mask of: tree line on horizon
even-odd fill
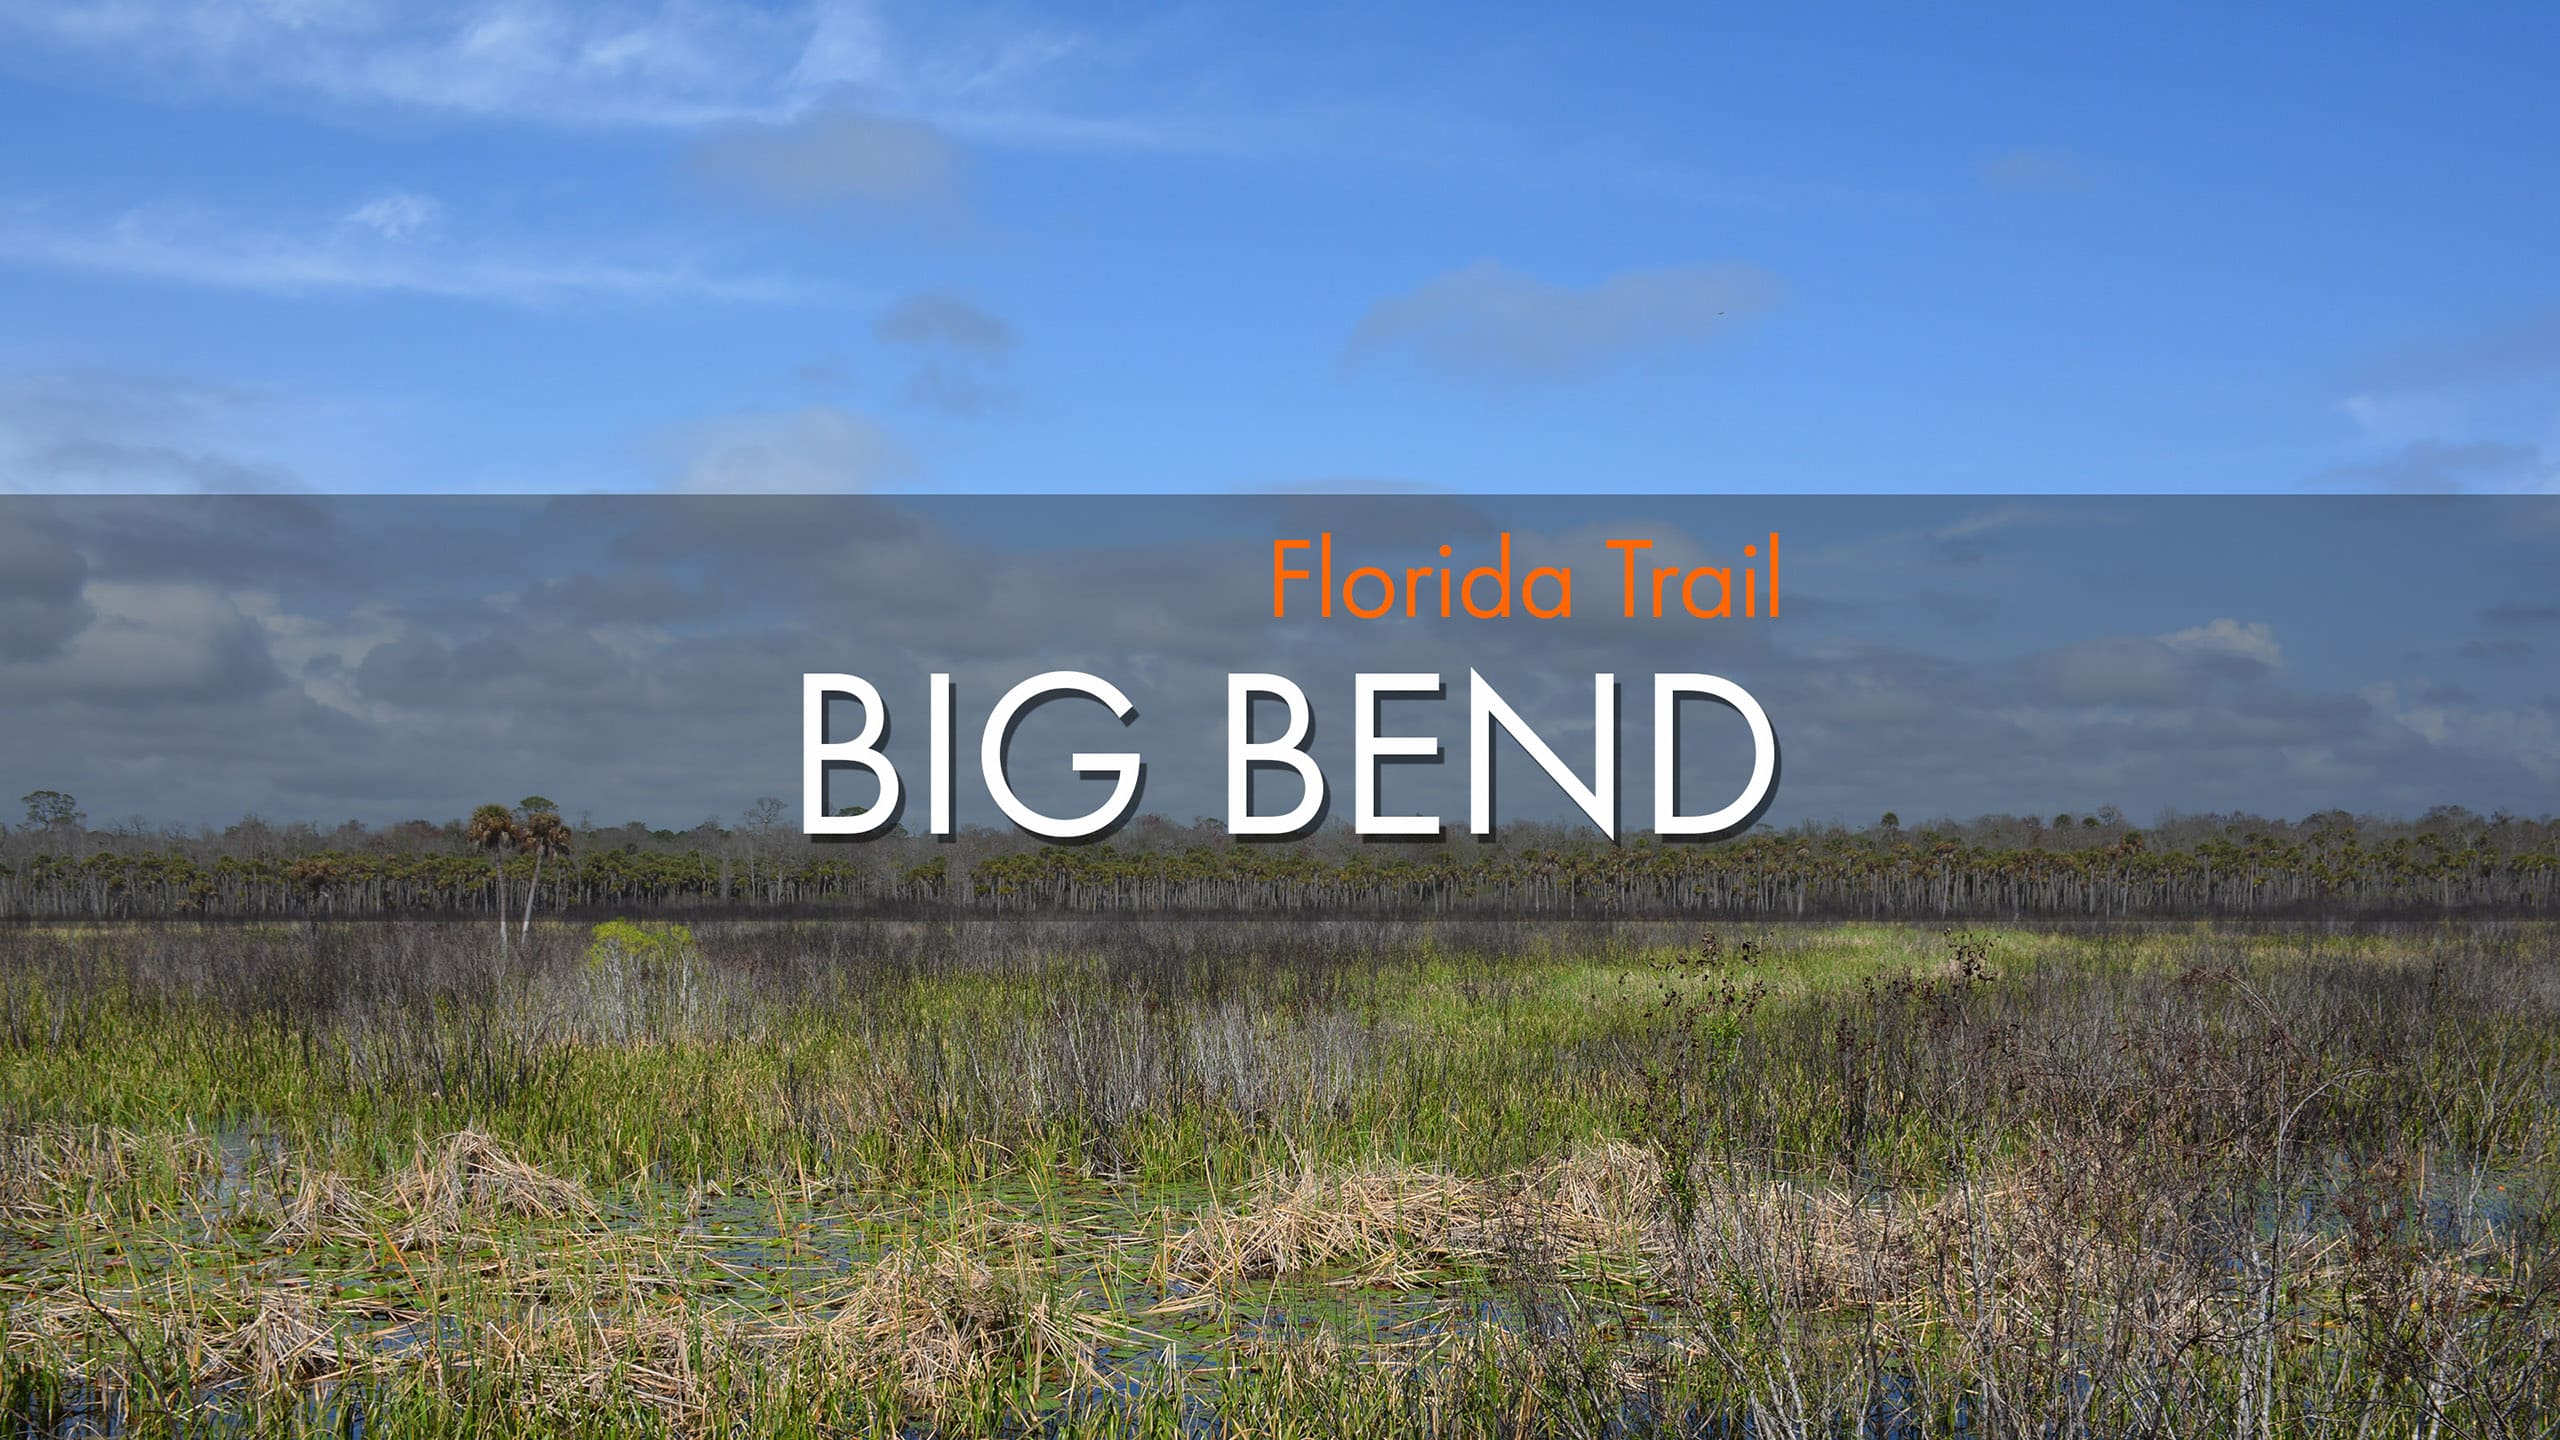
[[[2109,806],[2087,816],[1988,816],[1907,827],[1891,812],[1869,827],[1803,824],[1696,845],[1637,835],[1618,845],[1573,826],[1513,825],[1499,839],[1377,843],[1329,829],[1288,845],[1235,841],[1213,821],[1142,817],[1104,843],[1063,847],[979,827],[947,841],[900,835],[855,846],[810,841],[788,824],[781,800],[759,799],[732,828],[710,820],[686,832],[569,823],[546,797],[481,806],[462,820],[323,830],[246,820],[220,831],[91,830],[70,795],[42,790],[23,797],[27,824],[0,828],[0,919],[498,917],[521,933],[546,914],[966,912],[976,914],[1243,913],[1300,915],[1409,914],[1629,917],[1696,914],[1770,918],[2178,918],[2560,913],[2560,821],[2439,807],[2412,821],[2328,812],[2292,821],[2241,815],[2167,816],[2143,829]]]

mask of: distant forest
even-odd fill
[[[1661,842],[1642,832],[1615,846],[1581,827],[1515,825],[1488,843],[1455,832],[1438,842],[1369,843],[1339,828],[1286,844],[1235,842],[1213,821],[1140,817],[1103,843],[1062,847],[982,828],[945,841],[901,835],[851,845],[806,840],[780,800],[761,800],[730,826],[708,820],[686,831],[568,822],[547,798],[481,807],[466,819],[324,829],[245,819],[220,831],[155,829],[139,821],[93,829],[71,795],[43,790],[24,797],[25,824],[0,827],[0,918],[24,920],[464,917],[698,913],[1219,913],[1357,915],[2016,919],[2560,914],[2560,822],[2440,807],[2413,821],[2325,813],[2293,821],[2237,815],[2170,815],[2138,828],[2110,806],[2088,816],[1994,816],[1906,825],[1890,813],[1866,828],[1805,824],[1706,843]]]

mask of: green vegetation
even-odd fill
[[[2171,817],[2145,831],[2119,816],[1991,817],[1905,829],[1895,815],[1867,832],[1809,825],[1708,845],[1659,842],[1641,833],[1619,847],[1582,830],[1510,826],[1498,844],[1379,846],[1330,831],[1288,846],[1232,842],[1209,820],[1183,826],[1146,816],[1108,844],[1057,847],[977,829],[945,842],[903,836],[852,848],[808,842],[784,824],[781,801],[759,801],[741,830],[572,827],[539,795],[514,808],[494,803],[451,825],[275,831],[255,821],[191,838],[83,831],[70,821],[37,825],[39,796],[29,796],[30,826],[0,840],[0,917],[27,919],[452,917],[563,914],[1198,914],[1308,917],[1866,919],[2346,918],[2517,918],[2560,914],[2560,822],[2441,809],[2415,821],[2375,821],[2333,812],[2292,823],[2244,816]]]
[[[25,926],[0,932],[0,1387],[22,1423],[189,1430],[217,1412],[280,1431],[364,1422],[369,1433],[1229,1433],[2090,1435],[2546,1434],[2560,1424],[2552,1194],[2560,1160],[2560,934],[2536,924],[1946,931],[1874,924],[1717,931],[1634,923],[1152,921],[537,923],[504,951],[481,923]]]

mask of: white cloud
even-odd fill
[[[255,589],[230,592],[229,601],[264,632],[268,653],[280,671],[317,704],[360,719],[385,722],[396,717],[392,708],[364,699],[353,682],[356,669],[374,648],[398,638],[403,630],[387,605],[369,601],[319,615],[288,611],[276,594]]]
[[[2379,713],[2438,748],[2519,764],[2541,780],[2560,779],[2560,722],[2549,709],[2488,709],[2453,704],[2404,701],[2396,684],[2381,681],[2359,692]]]
[[[215,81],[301,90],[337,99],[408,106],[482,116],[604,124],[692,124],[737,115],[750,97],[786,75],[796,54],[793,18],[745,7],[599,5],[582,7],[539,0],[484,0],[480,3],[407,5],[364,0],[293,4],[214,0],[120,0],[97,6],[11,5],[0,16],[59,45],[100,51]]]
[[[278,680],[259,627],[220,589],[200,584],[112,582],[92,579],[81,596],[95,617],[55,656],[20,668],[9,683],[39,686],[48,694],[94,699],[140,696],[229,697],[265,688]]]
[[[2273,669],[2282,666],[2281,651],[2271,627],[2264,622],[2242,622],[2228,618],[2218,618],[2206,624],[2161,636],[2159,641],[2171,649],[2191,654],[2223,655],[2250,660]]]
[[[0,24],[65,48],[102,54],[150,74],[222,87],[283,90],[346,103],[397,106],[477,118],[591,127],[696,128],[740,122],[783,123],[845,101],[1006,143],[1071,147],[1164,145],[1180,138],[1165,126],[1074,114],[1038,102],[1030,93],[1057,63],[1084,48],[1077,37],[1010,24],[975,27],[948,24],[949,44],[901,43],[866,0],[827,0],[782,8],[688,2],[575,4],[562,0],[118,0],[79,6],[0,0]]]
[[[345,216],[347,223],[368,229],[391,241],[404,241],[433,225],[442,213],[441,203],[430,197],[403,192],[391,192],[367,201]]]
[[[2560,370],[2560,312],[2548,312],[2495,332],[2476,334],[2449,344],[2415,349],[2368,375],[2368,383],[2335,405],[2364,441],[2362,458],[2330,467],[2312,478],[2315,486],[2437,493],[2560,490],[2560,408],[2555,408],[2551,380]]]
[[[39,206],[19,205],[0,215],[0,263],[157,282],[292,295],[337,292],[396,292],[452,298],[530,303],[577,297],[705,299],[753,303],[820,299],[792,282],[770,277],[722,275],[683,265],[651,265],[584,260],[550,261],[422,247],[412,242],[436,213],[411,195],[379,198],[312,234],[248,226],[206,212],[170,207],[130,209],[102,223],[55,223]]]

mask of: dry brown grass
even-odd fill
[[[344,1321],[328,1316],[308,1292],[299,1288],[276,1288],[257,1294],[245,1314],[227,1329],[201,1330],[192,1336],[194,1352],[189,1368],[200,1384],[245,1381],[261,1389],[273,1391],[342,1376],[347,1368]]]
[[[2181,1309],[2209,1298],[2210,1286],[2191,1282],[2212,1272],[2138,1244],[2094,1232],[2032,1184],[2015,1181],[1964,1188],[1919,1204],[1864,1200],[1827,1187],[1715,1177],[1706,1185],[1692,1231],[1684,1236],[1658,1225],[1650,1238],[1652,1250],[1695,1272],[1681,1277],[1689,1286],[1720,1283],[1772,1287],[1795,1305],[1812,1310],[1878,1306],[1910,1319],[1961,1316],[1970,1324],[2066,1295],[2093,1297],[2121,1293],[2127,1276],[2140,1273],[2153,1303],[2173,1302]],[[1987,1295],[1999,1301],[1987,1311],[1981,1303]]]
[[[1202,1308],[1219,1288],[1274,1278],[1328,1276],[1346,1285],[1410,1289],[1444,1281],[1449,1267],[1574,1259],[1674,1305],[1724,1311],[1737,1306],[1807,1316],[1858,1309],[1905,1336],[1960,1333],[1983,1345],[2050,1340],[2060,1327],[2094,1326],[2111,1344],[2159,1355],[2228,1342],[2258,1321],[2232,1259],[2197,1243],[2193,1216],[2117,1201],[2102,1183],[2024,1170],[1922,1199],[1859,1196],[1833,1187],[1710,1167],[1695,1170],[1697,1211],[1684,1229],[1666,1212],[1656,1157],[1637,1147],[1611,1142],[1500,1181],[1474,1181],[1395,1162],[1266,1176],[1238,1206],[1207,1212],[1167,1247],[1162,1273],[1197,1291],[1163,1303],[1167,1311]],[[2359,1289],[2345,1238],[2328,1232],[2286,1236],[2278,1253],[2254,1252],[2247,1264],[2281,1273],[2298,1292],[2347,1297]],[[2431,1260],[2426,1285],[2467,1304],[2493,1303],[2491,1273],[2513,1273],[2514,1258],[2494,1254],[2495,1241]]]
[[[719,1258],[691,1236],[600,1222],[585,1190],[544,1173],[473,1131],[421,1146],[415,1166],[381,1195],[319,1168],[280,1164],[276,1247],[423,1235],[440,1254],[375,1256],[385,1275],[417,1268],[438,1297],[335,1301],[281,1267],[244,1270],[208,1287],[173,1272],[105,1289],[94,1269],[38,1286],[0,1282],[11,1354],[61,1376],[180,1394],[219,1384],[283,1393],[375,1370],[434,1388],[464,1375],[564,1413],[637,1403],[689,1427],[723,1415],[741,1376],[822,1375],[892,1396],[920,1416],[971,1410],[1033,1381],[1053,1394],[1101,1382],[1105,1352],[1162,1347],[1071,1275],[1132,1268],[1154,1237],[1063,1226],[989,1198],[949,1213],[908,1210],[913,1232],[836,1283],[774,1296],[718,1281]],[[1885,1199],[1728,1166],[1695,1168],[1695,1218],[1675,1226],[1651,1151],[1603,1143],[1529,1170],[1483,1180],[1392,1161],[1276,1173],[1162,1240],[1157,1278],[1194,1287],[1158,1309],[1216,1308],[1245,1283],[1290,1279],[1409,1289],[1442,1287],[1470,1266],[1493,1278],[1586,1260],[1625,1309],[1670,1317],[1668,1339],[1713,1361],[1803,1359],[1854,1310],[1889,1347],[1958,1347],[1987,1374],[2046,1355],[2170,1371],[2179,1355],[2244,1345],[2262,1321],[2242,1274],[2196,1239],[2195,1218],[2127,1201],[2084,1161],[2019,1168],[1924,1198]],[[2394,1311],[2457,1314],[2498,1301],[2486,1273],[2516,1273],[2512,1258],[2434,1255],[2360,1277],[2346,1239],[2329,1230],[2250,1261],[2280,1265],[2286,1287],[2326,1295],[2396,1284]],[[41,1159],[47,1177],[198,1163],[192,1143],[164,1152],[99,1134]],[[1428,1357],[1483,1327],[1453,1320],[1414,1337],[1362,1339],[1359,1364]],[[1345,1364],[1340,1354],[1275,1349],[1241,1331],[1223,1346],[1237,1363]],[[1547,1363],[1618,1363],[1534,1346],[1501,1362],[1530,1377]],[[432,1312],[441,1339],[409,1348],[381,1345],[379,1337]],[[545,1221],[520,1244],[483,1245],[503,1221]]]
[[[13,1131],[0,1138],[0,1222],[15,1226],[48,1225],[86,1213],[112,1209],[107,1195],[128,1188],[139,1189],[173,1177],[186,1189],[209,1186],[221,1176],[221,1159],[213,1142],[192,1131],[143,1134],[112,1127],[56,1125]]]
[[[885,1255],[846,1289],[825,1299],[828,1315],[816,1331],[829,1355],[867,1377],[893,1380],[907,1402],[929,1409],[983,1386],[1001,1371],[1050,1372],[1082,1381],[1097,1380],[1096,1351],[1118,1329],[1101,1313],[1077,1310],[1020,1267],[989,1262],[948,1240]]]
[[[305,1285],[241,1279],[179,1294],[175,1289],[99,1295],[85,1287],[10,1307],[8,1335],[13,1358],[42,1365],[52,1373],[112,1389],[128,1389],[141,1380],[161,1381],[176,1395],[202,1394],[228,1387],[274,1394],[344,1377],[374,1358],[350,1339],[353,1316],[330,1312]]]
[[[1392,1161],[1326,1170],[1307,1168],[1263,1177],[1238,1207],[1207,1212],[1171,1246],[1165,1267],[1170,1277],[1199,1287],[1339,1270],[1341,1282],[1364,1287],[1415,1288],[1451,1265],[1479,1264],[1533,1248],[1544,1254],[1594,1256],[1627,1249],[1636,1241],[1659,1173],[1649,1154],[1631,1145],[1612,1143],[1585,1148],[1570,1157],[1522,1175],[1491,1182],[1464,1179],[1439,1170]]]
[[[2375,1303],[2375,1276],[2360,1273],[2348,1237],[2331,1231],[2254,1232],[2237,1254],[2198,1242],[2190,1218],[2140,1207],[2093,1206],[2088,1192],[2029,1173],[1963,1185],[1918,1204],[1859,1198],[1826,1188],[1727,1176],[1708,1176],[1695,1224],[1683,1235],[1658,1222],[1648,1229],[1646,1249],[1666,1290],[1692,1302],[1749,1303],[1802,1317],[1857,1308],[1906,1340],[1955,1335],[1979,1353],[2038,1351],[2074,1334],[2084,1360],[2095,1346],[2148,1364],[2236,1343],[2276,1322],[2258,1286],[2278,1276],[2288,1317],[2313,1298],[2333,1312]],[[2524,1273],[2494,1234],[2465,1248],[2404,1257],[2383,1276],[2398,1308],[2410,1307],[2401,1290],[2452,1311],[2496,1306],[2511,1295],[2511,1284],[2492,1276]]]
[[[1583,1147],[1524,1176],[1518,1192],[1534,1221],[1573,1245],[1594,1250],[1623,1245],[1639,1234],[1658,1203],[1662,1167],[1654,1151],[1622,1141],[1610,1140]]]
[[[1478,1186],[1436,1170],[1394,1162],[1376,1162],[1365,1166],[1332,1170],[1305,1169],[1261,1178],[1241,1207],[1209,1211],[1171,1247],[1170,1272],[1195,1285],[1212,1286],[1340,1268],[1350,1270],[1362,1285],[1383,1286],[1418,1283],[1433,1268],[1458,1258],[1464,1236],[1478,1231],[1489,1210]]]
[[[582,1185],[544,1173],[481,1132],[464,1129],[420,1149],[412,1168],[394,1184],[388,1199],[409,1218],[393,1239],[403,1247],[432,1245],[461,1233],[469,1220],[495,1218],[534,1220],[595,1217],[598,1209]]]
[[[639,1403],[682,1423],[699,1418],[735,1376],[813,1371],[888,1393],[925,1415],[986,1395],[1015,1376],[1038,1375],[1061,1386],[1098,1384],[1103,1346],[1149,1338],[1032,1266],[947,1236],[895,1250],[785,1313],[688,1295],[688,1258],[670,1250],[631,1250],[606,1270],[566,1260],[545,1274],[513,1265],[436,1317],[441,1338],[384,1348],[383,1312],[371,1303],[325,1304],[304,1281],[244,1276],[207,1289],[157,1283],[129,1291],[10,1291],[6,1331],[12,1357],[66,1378],[124,1390],[145,1382],[170,1395],[206,1394],[224,1386],[243,1394],[288,1395],[366,1370],[436,1387],[474,1376],[496,1382],[548,1412]],[[392,1328],[423,1315],[402,1311]]]
[[[345,1176],[326,1170],[305,1166],[297,1167],[294,1193],[283,1198],[276,1222],[268,1236],[268,1243],[294,1250],[311,1243],[353,1243],[369,1239],[375,1232],[375,1202]]]

